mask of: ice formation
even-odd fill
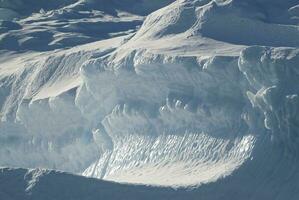
[[[8,12],[0,24],[0,99],[1,113],[0,136],[0,166],[31,168],[41,167],[81,174],[85,176],[124,183],[179,187],[195,187],[194,191],[184,193],[189,200],[201,196],[206,199],[297,199],[299,195],[298,160],[297,162],[299,119],[297,112],[299,102],[297,85],[299,74],[298,68],[299,60],[299,2],[295,0],[229,0],[125,1],[83,1],[63,1],[55,5],[41,6],[25,13],[12,13],[8,1],[1,1],[0,5]],[[12,15],[16,15],[12,21],[7,18]]]

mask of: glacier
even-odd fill
[[[299,118],[297,112],[299,101],[297,85],[299,74],[299,2],[295,0],[167,0],[160,1],[138,0],[75,0],[41,1],[37,4],[20,0],[9,1],[3,0],[0,4],[0,105],[1,109],[0,136],[0,199],[95,199],[102,195],[110,199],[295,199],[299,198],[298,142]],[[58,185],[65,182],[70,188]],[[82,184],[88,185],[80,189]],[[66,192],[54,197],[62,191]]]

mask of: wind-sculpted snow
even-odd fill
[[[113,152],[107,151],[108,155],[103,157],[88,168],[83,175],[101,178],[114,181],[147,184],[153,185],[176,186],[182,186],[195,185],[212,181],[216,181],[217,179],[230,174],[235,169],[241,165],[245,159],[249,158],[254,142],[253,136],[248,136],[236,141],[232,142],[228,140],[212,138],[203,134],[194,134],[186,133],[183,135],[164,135],[155,137],[135,135],[122,136],[114,139],[114,144]]]
[[[270,130],[273,134],[274,139],[283,144],[283,146],[291,151],[297,152],[297,139],[298,135],[297,128],[298,118],[297,114],[298,98],[298,88],[296,87],[298,80],[298,73],[299,53],[299,49],[293,49],[279,48],[275,49],[260,47],[252,47],[242,52],[239,62],[240,68],[253,87],[253,91],[248,91],[247,94],[254,108],[257,107],[264,113],[265,122],[265,127]]]
[[[12,21],[3,21],[1,26],[3,54],[0,58],[0,103],[1,107],[0,142],[0,165],[31,168],[41,167],[62,170],[87,176],[116,182],[178,187],[196,186],[193,191],[183,193],[187,198],[194,199],[201,196],[208,199],[297,199],[299,182],[297,154],[298,150],[298,80],[299,49],[298,2],[294,0],[286,1],[257,0],[253,1],[239,0],[197,0],[178,0],[167,6],[171,1],[132,3],[131,8],[118,1],[107,2],[103,1],[81,1],[57,9],[45,11]],[[174,194],[167,190],[167,195]]]
[[[63,48],[70,47],[95,41],[128,34],[136,31],[144,19],[144,16],[154,10],[169,4],[172,0],[148,1],[128,0],[124,1],[98,0],[62,0],[52,1],[44,0],[36,2],[31,0],[12,0],[4,0],[0,2],[0,21],[5,21],[4,25],[0,23],[0,46],[0,50],[21,51],[26,51],[30,50],[37,51],[44,51]],[[5,24],[13,23],[17,25],[7,27]],[[1,29],[4,29],[3,33]]]
[[[92,136],[90,132],[90,121],[84,118],[75,104],[76,95],[76,91],[82,82],[79,72],[81,66],[86,60],[94,55],[101,55],[111,51],[122,42],[124,38],[117,38],[119,39],[97,43],[97,47],[101,46],[100,50],[93,47],[86,47],[85,50],[77,49],[67,52],[68,51],[58,52],[51,56],[39,55],[39,60],[33,61],[29,58],[25,56],[19,59],[15,58],[12,65],[8,62],[4,62],[7,71],[2,74],[2,82],[1,93],[3,96],[2,104],[1,142],[3,145],[0,152],[2,165],[19,166],[28,167],[39,166],[77,172],[88,166],[97,156],[93,153],[97,150],[96,146],[92,141]],[[25,58],[25,62],[21,61]]]
[[[90,199],[112,199],[110,200],[127,199],[135,200],[143,199],[147,200],[163,198],[168,199],[181,199],[189,195],[188,199],[196,199],[196,195],[192,194],[191,195],[185,190],[180,189],[162,188],[148,186],[134,185],[129,185],[121,184],[74,175],[61,172],[41,169],[32,169],[28,170],[22,169],[13,169],[5,168],[0,170],[0,196],[4,199],[38,200],[43,199],[48,200],[52,199],[59,200],[71,199],[75,200]]]

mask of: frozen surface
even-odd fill
[[[295,0],[214,0],[140,1],[134,0],[116,1],[94,0],[70,1],[41,2],[32,5],[23,1],[0,1],[0,54],[0,166],[28,168],[47,168],[87,176],[83,177],[47,170],[4,169],[0,174],[0,187],[11,190],[5,183],[8,179],[12,185],[24,174],[42,173],[46,179],[56,182],[56,178],[68,185],[69,178],[76,182],[69,187],[76,189],[81,182],[87,183],[86,189],[79,190],[83,200],[94,187],[106,187],[107,199],[118,199],[122,189],[127,190],[127,199],[168,199],[195,199],[199,197],[206,199],[299,199],[298,143],[299,69],[299,2]],[[15,187],[27,198],[38,198],[42,191],[33,189],[47,187],[46,182],[38,181],[30,188],[31,179]],[[124,185],[96,180],[91,178],[119,182]],[[184,187],[176,191],[165,187]],[[154,185],[148,187],[129,184]],[[57,187],[51,188],[55,194]],[[141,195],[133,195],[133,191]]]
[[[47,200],[62,200],[69,199],[78,200],[87,199],[85,200],[94,199],[110,199],[114,200],[121,199],[130,199],[134,200],[143,199],[147,200],[163,198],[170,199],[181,199],[188,193],[184,190],[178,190],[167,188],[162,188],[146,186],[130,185],[123,185],[116,183],[108,182],[100,180],[73,175],[60,172],[38,169],[33,170],[17,169],[12,169],[6,168],[4,169],[0,169],[1,173],[0,178],[0,195],[2,199],[13,200],[21,199],[24,200],[38,200],[42,199]]]

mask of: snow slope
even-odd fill
[[[82,177],[61,172],[38,169],[33,170],[17,169],[10,169],[6,168],[1,170],[0,181],[0,188],[1,186],[0,194],[1,198],[9,200],[15,200],[19,199],[28,200],[38,200],[42,199],[46,200],[50,199],[61,200],[69,199],[78,200],[87,199],[85,200],[94,199],[110,199],[114,200],[121,199],[156,199],[160,198],[173,199],[182,199],[186,192],[182,190],[176,190],[168,188],[160,188],[147,186],[129,185],[125,185],[89,178]]]
[[[20,0],[2,0],[0,3],[1,12],[0,17],[3,21],[0,27],[0,49],[4,49],[14,51],[26,51],[30,50],[41,51],[52,50],[60,48],[66,48],[99,40],[106,39],[113,37],[127,34],[136,31],[137,27],[141,25],[146,14],[172,1],[171,0],[153,1],[144,1],[128,0],[124,1],[90,0],[63,0],[51,1],[43,0],[36,3],[36,1]]]
[[[299,23],[298,0],[185,0],[152,2],[148,1],[99,1],[66,2],[34,14],[29,13],[20,15],[17,19],[2,21],[0,40],[0,104],[1,108],[0,141],[0,166],[34,168],[39,167],[55,169],[116,182],[147,185],[195,188],[192,192],[181,188],[177,192],[164,188],[157,189],[181,199],[192,199],[200,197],[206,199],[298,199],[298,171],[298,91],[297,87],[299,56]],[[88,182],[95,180],[49,171],[58,177],[68,176]],[[122,185],[138,192],[143,186]],[[27,173],[16,170],[10,171],[6,169],[2,173]],[[155,189],[146,187],[145,197]],[[92,188],[97,184],[109,184],[101,181],[87,186]],[[116,194],[110,190],[109,195]]]

